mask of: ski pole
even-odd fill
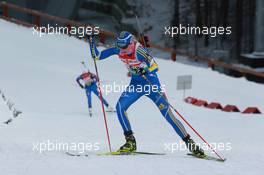
[[[158,91],[158,92],[162,99],[163,97],[165,100],[167,103],[175,112],[190,128],[196,133],[196,135],[200,137],[204,143],[208,144],[207,145],[217,156],[218,157],[223,161],[225,160],[225,159],[221,157],[211,145],[212,144],[210,144],[198,133],[186,119],[174,108],[175,107],[171,105],[166,97],[164,98],[164,97],[162,92]],[[147,81],[150,86],[152,86],[152,84],[149,80],[145,75],[142,75],[143,78]]]
[[[142,42],[143,45],[146,49],[147,45],[147,44],[144,38],[144,34],[140,24],[140,22],[138,18],[137,14],[134,10],[133,12],[135,17],[138,30],[138,37]],[[137,4],[135,0],[133,0],[135,6]]]
[[[147,47],[146,41],[145,41],[143,32],[140,26],[139,20],[137,15],[135,15],[137,25],[138,29],[139,35],[140,40],[142,41],[145,48]]]
[[[100,97],[101,105],[103,113],[104,118],[104,122],[106,130],[107,137],[108,143],[109,151],[112,152],[110,139],[108,126],[107,122],[105,109],[104,107],[103,98],[102,94],[100,81],[99,76],[98,70],[96,62],[97,57],[95,53],[90,54],[92,55],[93,60],[96,72],[96,74],[98,81],[98,86]],[[93,42],[92,40],[92,36],[89,36],[89,42],[90,40],[89,44],[90,42],[91,51],[94,52],[94,49],[91,43]]]

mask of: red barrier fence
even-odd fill
[[[220,103],[216,102],[212,102],[208,104],[208,102],[204,100],[199,99],[192,97],[188,97],[183,100],[187,103],[200,107],[205,107],[211,109],[215,109],[227,112],[240,112],[244,114],[261,114],[261,111],[256,107],[247,107],[244,111],[240,111],[240,109],[235,105],[227,105],[223,107]]]
[[[29,9],[22,7],[9,3],[4,2],[0,2],[0,7],[3,11],[2,18],[18,24],[23,25],[29,27],[36,26],[40,26],[42,18],[43,19],[48,20],[54,22],[59,23],[68,27],[74,26],[77,27],[85,27],[92,26],[75,21],[55,16],[50,15],[45,13],[30,9]],[[259,78],[264,79],[264,73],[258,72],[252,69],[240,67],[232,64],[228,64],[224,62],[209,58],[198,56],[191,55],[181,50],[177,49],[178,50],[171,48],[163,47],[154,43],[150,42],[149,44],[151,48],[154,48],[164,52],[170,53],[171,55],[171,60],[176,61],[176,55],[179,54],[185,56],[189,59],[196,61],[199,61],[207,64],[210,68],[214,69],[214,67],[218,67],[237,72],[238,73],[242,76],[251,75]],[[31,16],[35,17],[33,24],[23,21],[17,19],[11,18],[9,12],[10,10],[22,13],[31,15]],[[116,34],[112,32],[105,30],[100,29],[100,42],[105,43],[106,39],[108,38],[112,38],[116,37]]]

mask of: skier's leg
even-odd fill
[[[92,100],[91,93],[91,89],[88,85],[85,89],[86,91],[87,100],[88,104],[88,108],[90,117],[92,116]]]
[[[117,103],[116,107],[117,115],[118,115],[118,119],[121,125],[125,135],[133,134],[132,133],[132,131],[130,123],[128,118],[127,115],[126,111],[129,107],[131,105],[144,94],[141,93],[133,92],[126,91],[124,92],[123,92]]]
[[[125,93],[124,91],[117,103],[116,108],[118,119],[123,129],[125,137],[126,143],[120,147],[121,148],[117,151],[124,152],[131,152],[136,151],[137,147],[136,144],[136,140],[133,134],[129,120],[127,116],[126,110],[128,109],[131,104],[132,104],[139,98],[143,95],[143,93],[131,92],[126,91]]]
[[[86,87],[85,91],[86,89],[86,94],[87,98],[88,108],[91,109],[92,107],[92,102],[91,91],[90,87]]]
[[[150,98],[157,106],[164,117],[166,119],[176,132],[182,139],[189,135],[188,134],[185,129],[181,122],[177,119],[176,118],[172,112],[166,100],[165,94],[161,95],[161,86],[157,75],[155,74],[151,74],[153,75],[148,75],[145,77],[149,80],[145,80],[144,83],[146,85],[151,85],[150,91],[146,92],[145,91],[146,96]],[[153,88],[155,86],[158,88]]]
[[[169,122],[176,132],[182,139],[185,143],[188,149],[194,154],[199,157],[204,157],[205,155],[203,149],[202,149],[191,139],[189,134],[186,131],[183,125],[174,115],[171,110],[166,97],[164,93],[163,95],[159,92],[161,91],[160,84],[159,80],[157,76],[150,76],[146,78],[148,78],[148,81],[145,82],[148,84],[155,85],[159,87],[159,88],[158,92],[157,89],[151,89],[151,91],[150,93],[145,96],[147,96],[156,104],[162,114],[168,122]]]
[[[147,95],[157,106],[164,117],[173,128],[179,136],[183,139],[188,136],[188,134],[185,129],[183,125],[174,115],[170,108],[165,99],[166,97],[164,95],[162,96],[157,92],[152,92],[148,95]]]
[[[98,87],[95,83],[93,86],[92,84],[92,90],[99,99],[100,99],[100,95],[99,92]],[[109,107],[109,105],[107,101],[103,98],[102,97],[103,101],[103,104],[107,107]]]

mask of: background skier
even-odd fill
[[[83,89],[85,89],[88,103],[88,107],[90,116],[92,116],[92,91],[99,99],[99,93],[97,83],[97,76],[89,71],[87,72],[83,72],[76,80],[79,86]],[[114,111],[113,109],[103,97],[103,102],[106,107],[108,108],[108,112],[112,112]],[[82,80],[83,84],[81,82]]]

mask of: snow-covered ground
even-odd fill
[[[81,61],[88,61],[89,69],[94,70],[87,43],[67,36],[49,35],[41,38],[32,35],[32,30],[0,20],[0,88],[15,103],[16,107],[23,111],[22,115],[15,119],[8,125],[0,123],[0,172],[5,175],[62,174],[66,175],[79,174],[111,174],[115,175],[122,174],[202,174],[227,175],[232,174],[247,175],[260,175],[264,170],[263,164],[264,156],[264,137],[262,133],[264,128],[264,115],[248,115],[237,113],[228,113],[196,107],[182,102],[182,92],[176,91],[176,85],[177,75],[193,74],[193,89],[187,91],[187,95],[212,101],[218,101],[224,104],[235,104],[242,108],[249,106],[257,106],[264,112],[264,104],[263,85],[247,81],[243,78],[232,78],[207,69],[172,62],[161,59],[157,59],[160,69],[160,79],[165,85],[170,101],[203,136],[211,143],[222,143],[231,145],[231,150],[218,151],[228,160],[224,163],[195,159],[187,156],[185,151],[171,152],[164,146],[171,143],[178,143],[180,139],[162,117],[154,104],[144,96],[128,110],[129,117],[137,139],[139,151],[151,151],[168,153],[163,156],[116,156],[110,157],[99,156],[95,154],[108,151],[102,113],[99,101],[94,97],[94,115],[91,119],[88,115],[85,93],[75,84],[75,79],[82,71]],[[128,83],[129,79],[126,75],[126,69],[116,57],[97,63],[103,84]],[[48,142],[59,143],[91,143],[92,147],[88,157],[71,157],[64,154],[65,151],[49,151],[37,152],[37,144],[48,143]],[[115,114],[107,114],[111,141],[113,149],[118,149],[124,142],[122,131]],[[0,97],[0,121],[10,118],[11,114],[6,105]],[[114,107],[121,92],[105,96]],[[189,128],[188,130],[196,141],[202,143]]]

